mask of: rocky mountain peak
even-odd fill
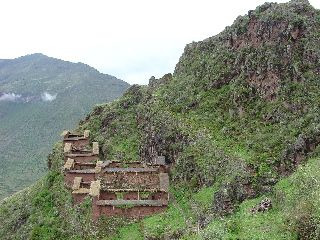
[[[317,46],[319,45],[319,36],[317,35],[320,30],[320,13],[310,5],[308,1],[293,0],[287,3],[278,4],[274,3],[266,3],[247,13],[249,14],[237,18],[233,24],[225,29],[222,33],[199,42],[194,42],[186,46],[185,51],[175,69],[175,75],[191,75],[206,88],[216,87],[220,87],[241,78],[243,83],[245,83],[258,92],[261,97],[269,101],[275,100],[281,90],[281,86],[293,81],[303,81],[302,70],[313,70],[319,72],[320,68],[318,63],[320,56]]]

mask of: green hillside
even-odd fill
[[[79,120],[87,114],[94,104],[110,101],[120,96],[129,85],[126,83],[111,76],[103,74],[85,64],[68,62],[48,57],[41,54],[34,54],[10,60],[0,60],[0,67],[0,166],[0,199],[28,186],[47,172],[46,159],[54,142],[60,138],[60,133],[63,129],[75,127]],[[16,96],[15,99],[8,99],[8,96]]]
[[[320,137],[319,125],[320,113],[320,11],[315,9],[305,0],[293,0],[285,4],[266,3],[245,15],[237,18],[232,25],[216,36],[187,45],[173,74],[168,74],[159,79],[151,78],[148,86],[131,86],[119,100],[97,106],[79,125],[79,130],[91,129],[91,140],[98,141],[101,147],[101,157],[106,159],[137,160],[149,161],[154,155],[163,155],[171,166],[170,204],[166,212],[139,220],[132,220],[113,218],[102,218],[97,222],[91,222],[91,201],[89,197],[81,206],[72,207],[71,194],[64,188],[61,170],[63,159],[61,142],[57,144],[48,159],[51,168],[49,174],[35,185],[8,199],[0,204],[0,236],[4,239],[170,239],[196,240],[219,239],[263,240],[292,239],[320,239],[320,153],[319,149]],[[271,201],[272,206],[262,211],[256,210],[264,199]]]

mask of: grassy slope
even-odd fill
[[[164,154],[168,161],[176,162],[171,174],[171,202],[166,212],[131,223],[124,222],[120,219],[102,219],[94,226],[90,225],[90,218],[87,214],[90,209],[86,202],[80,209],[71,209],[70,194],[64,190],[56,191],[55,187],[62,187],[59,166],[60,157],[57,153],[49,159],[54,165],[41,188],[33,187],[31,198],[38,199],[34,205],[24,205],[22,200],[27,194],[16,195],[0,206],[0,220],[6,223],[0,229],[0,233],[11,234],[18,238],[22,236],[31,236],[35,239],[72,238],[82,235],[86,238],[107,239],[319,239],[320,228],[319,197],[319,147],[305,153],[303,162],[297,171],[295,163],[291,163],[287,154],[301,138],[310,141],[318,136],[319,102],[319,77],[316,73],[319,66],[318,49],[320,17],[318,10],[312,18],[304,18],[299,24],[310,26],[314,29],[306,35],[297,48],[303,51],[308,47],[318,57],[316,62],[301,61],[302,54],[291,58],[289,63],[281,65],[273,54],[282,53],[274,46],[263,46],[254,50],[249,46],[238,51],[230,51],[217,37],[187,49],[180,61],[173,77],[158,87],[143,87],[133,86],[121,99],[110,104],[97,106],[87,118],[80,124],[81,129],[89,128],[93,132],[92,139],[101,142],[104,158],[131,160],[143,155],[152,144],[149,136],[156,134],[154,139],[161,148],[157,150],[159,154]],[[265,100],[260,93],[246,83],[246,73],[249,62],[256,62],[260,67],[265,61],[282,68],[283,74],[280,90],[276,99],[272,101]],[[260,7],[255,12],[264,20],[277,17],[294,22],[301,16],[295,12],[296,6],[293,0],[290,4],[275,5],[272,12],[262,12]],[[231,61],[239,59],[241,72],[219,88],[208,87],[211,83],[229,75],[231,65],[221,64],[226,60]],[[273,201],[273,207],[269,212],[253,214],[249,210],[267,196]],[[220,214],[218,204],[225,193],[231,198],[234,206],[232,214]],[[302,81],[292,81],[288,74],[293,67],[298,65],[302,70]],[[242,179],[248,181],[255,194],[249,197],[240,191]],[[49,197],[53,201],[52,205],[47,206],[48,212],[43,210],[42,205],[48,201],[38,200]],[[236,31],[243,28],[238,21],[233,27],[222,34],[222,38],[230,31]],[[5,211],[11,211],[13,217],[5,221]],[[26,212],[24,223],[19,225],[19,217]],[[282,163],[285,167],[285,172],[278,170]],[[56,176],[52,185],[48,184],[52,176]],[[309,5],[298,5],[313,11]],[[268,59],[256,60],[262,55]],[[239,113],[240,107],[244,109],[244,114]],[[263,54],[266,50],[270,55]],[[269,115],[273,120],[264,116]]]
[[[14,92],[18,94],[40,97],[43,92],[47,91],[53,94],[57,94],[57,98],[53,102],[33,101],[28,103],[10,102],[0,102],[0,118],[1,122],[0,129],[0,199],[28,186],[47,172],[46,157],[50,151],[52,144],[59,139],[59,133],[64,129],[74,128],[79,120],[87,114],[94,104],[101,102],[110,101],[120,96],[129,85],[111,76],[105,75],[86,65],[67,62],[36,54],[2,62],[0,66],[0,92]]]

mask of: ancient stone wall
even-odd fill
[[[88,145],[89,143],[89,139],[87,138],[68,138],[63,140],[64,143],[71,143],[74,148],[80,149]]]
[[[70,153],[65,155],[65,159],[70,158],[74,159],[75,162],[82,163],[95,163],[97,161],[98,157],[99,156],[88,154],[74,154]]]
[[[83,202],[84,198],[88,196],[88,194],[86,193],[82,193],[80,194],[72,194],[73,198],[73,202],[76,206],[77,205]]]
[[[97,220],[101,215],[113,217],[117,217],[122,216],[120,217],[135,218],[140,218],[163,212],[167,207],[167,205],[151,206],[144,205],[136,206],[131,206],[130,204],[121,206],[103,205],[99,205],[98,201],[100,201],[94,197],[93,202],[93,206],[92,210],[93,218],[95,220]]]
[[[79,204],[88,196],[92,196],[92,207],[93,219],[98,219],[101,215],[110,216],[118,216],[134,218],[138,218],[158,213],[165,210],[168,204],[168,168],[162,163],[154,163],[154,164],[138,162],[99,161],[99,147],[98,143],[92,143],[92,150],[88,150],[86,145],[90,145],[88,136],[75,135],[68,132],[64,134],[64,148],[65,156],[64,175],[65,185],[72,190],[73,200],[74,204]]]
[[[79,162],[75,162],[75,164],[73,168],[73,169],[78,170],[94,169],[96,167],[96,163],[92,162],[87,163]]]
[[[90,182],[95,180],[95,174],[94,172],[88,173],[75,172],[71,171],[66,171],[64,174],[64,179],[65,183],[68,187],[72,187],[74,180],[75,177],[82,177],[83,181],[86,182]]]
[[[115,192],[105,191],[100,191],[99,199],[102,200],[116,200],[117,198],[117,196]]]
[[[104,206],[98,206],[96,209],[97,212],[94,211],[93,214],[94,218],[98,219],[97,218],[102,215],[109,216],[119,216],[131,218],[140,218],[163,212],[167,207],[168,206],[151,206],[153,207],[147,206],[143,206],[127,207],[129,208],[124,207]]]
[[[159,174],[157,173],[142,172],[137,173],[133,172],[127,172],[121,173],[121,172],[116,174],[111,172],[107,172],[109,173],[103,173],[100,178],[101,178],[102,184],[104,186],[107,188],[115,188],[113,189],[122,188],[128,188],[126,189],[135,188],[143,189],[146,188],[156,188],[160,185],[159,178]]]

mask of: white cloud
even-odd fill
[[[50,102],[56,99],[57,95],[58,94],[55,94],[51,95],[50,93],[46,92],[45,92],[41,95],[41,99],[46,102]]]
[[[21,97],[22,96],[14,93],[2,93],[0,96],[0,101],[8,101],[13,102],[19,100]]]

